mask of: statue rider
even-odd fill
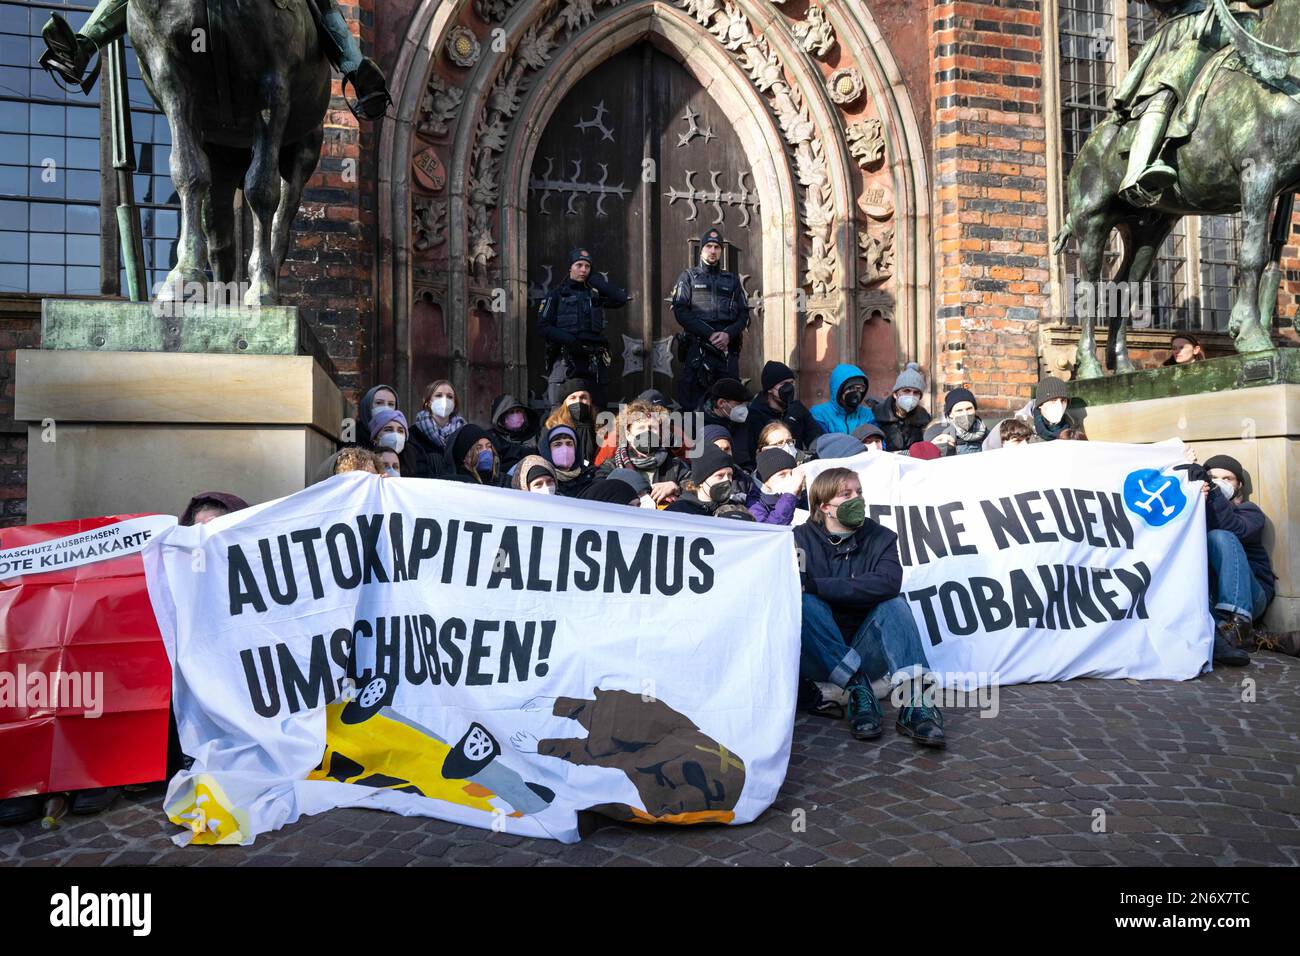
[[[1165,141],[1185,138],[1190,131],[1178,124],[1170,130],[1170,121],[1180,104],[1184,102],[1203,66],[1230,42],[1207,0],[1146,0],[1162,20],[1153,35],[1147,40],[1113,96],[1112,107],[1123,123],[1136,119],[1137,125],[1130,145],[1128,167],[1120,188],[1120,196],[1132,206],[1147,207],[1158,201],[1161,192],[1177,180],[1177,171],[1160,157]],[[1273,0],[1244,0],[1253,10],[1268,6]]]
[[[58,13],[53,14],[42,30],[47,49],[40,59],[40,65],[72,85],[80,86],[86,94],[93,88],[99,67],[86,78],[86,69],[95,54],[126,33],[128,0],[101,0],[76,34]],[[356,91],[357,105],[348,104],[358,119],[375,120],[383,116],[392,102],[383,73],[373,60],[363,56],[358,43],[334,0],[307,0],[316,5],[324,31],[324,46],[329,59]]]

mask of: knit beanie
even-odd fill
[[[373,442],[382,429],[392,422],[397,421],[409,434],[409,427],[402,412],[394,409],[383,408],[373,413],[370,422],[370,437]]]
[[[974,395],[970,390],[963,387],[958,387],[948,392],[945,398],[944,407],[944,412],[945,418],[951,417],[952,409],[955,405],[964,402],[970,402],[978,408],[978,404]]]
[[[692,461],[691,472],[692,480],[697,484],[702,483],[717,471],[726,468],[735,468],[734,458],[715,445],[707,444],[696,458]]]
[[[1046,376],[1037,384],[1035,395],[1035,405],[1040,406],[1046,402],[1056,399],[1068,399],[1068,390],[1065,382],[1053,376]]]
[[[788,469],[793,469],[796,465],[795,458],[780,448],[768,448],[759,453],[757,457],[757,472],[759,479],[765,483],[777,472]]]
[[[768,391],[779,383],[796,377],[794,372],[789,366],[773,360],[767,362],[763,367],[760,378],[763,391]]]
[[[898,376],[893,387],[893,392],[906,388],[916,389],[921,392],[925,392],[925,380],[917,363],[910,361]]]

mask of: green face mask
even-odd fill
[[[866,506],[864,497],[856,497],[847,500],[838,505],[836,509],[836,518],[844,526],[851,529],[856,529],[862,526],[866,517]]]

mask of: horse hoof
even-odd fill
[[[1116,374],[1127,374],[1135,371],[1136,369],[1130,359],[1126,357],[1116,357],[1115,370]]]
[[[1242,353],[1274,350],[1275,346],[1270,337],[1258,323],[1243,325],[1240,333],[1234,337],[1234,344],[1237,352]]]
[[[273,307],[278,305],[278,295],[274,289],[259,285],[252,285],[245,295],[243,302],[245,308],[254,309]]]
[[[1078,363],[1075,375],[1076,379],[1089,379],[1102,377],[1103,373],[1103,369],[1100,363],[1093,354],[1086,354],[1079,357]]]
[[[177,268],[172,270],[164,280],[155,297],[157,302],[181,302],[193,299],[202,301],[205,297],[207,277],[205,273],[198,271],[182,271]]]

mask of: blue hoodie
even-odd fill
[[[813,407],[810,411],[813,418],[826,433],[841,433],[850,434],[859,426],[875,422],[875,417],[865,398],[860,406],[850,414],[839,402],[840,390],[847,381],[854,378],[861,378],[866,384],[868,376],[854,364],[838,364],[830,376],[830,399]]]

